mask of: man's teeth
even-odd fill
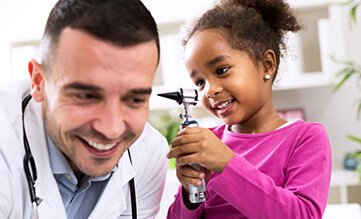
[[[88,144],[94,148],[101,151],[103,150],[105,150],[103,151],[108,150],[112,148],[116,145],[116,143],[110,144],[103,144],[90,141],[87,141]]]
[[[221,109],[226,107],[232,103],[232,100],[228,101],[218,106],[217,108]]]

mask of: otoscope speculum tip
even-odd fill
[[[182,104],[183,102],[183,98],[181,93],[177,91],[178,92],[175,92],[161,93],[157,95],[163,97],[174,100],[179,104]]]
[[[196,105],[198,100],[198,93],[196,89],[187,89],[179,88],[178,91],[175,92],[161,93],[157,95],[166,98],[175,100],[178,104],[189,104]]]

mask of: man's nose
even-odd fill
[[[124,132],[126,128],[126,124],[125,119],[127,115],[125,115],[122,111],[122,107],[118,101],[112,101],[114,102],[109,102],[105,103],[102,107],[101,105],[100,108],[96,113],[97,113],[96,118],[93,123],[93,128],[97,131],[105,136],[106,138],[111,139],[118,139]]]

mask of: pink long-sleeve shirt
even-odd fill
[[[211,178],[207,183],[208,199],[195,210],[188,210],[183,201],[181,186],[172,205],[170,206],[167,218],[172,219],[191,219],[195,218],[222,219],[250,218],[255,219],[261,218],[280,219],[294,219],[321,218],[327,202],[331,175],[331,150],[329,140],[326,132],[322,125],[299,120],[290,125],[267,133],[257,134],[241,134],[228,131],[226,125],[219,126],[211,129],[219,138],[233,150],[236,154],[221,173],[212,173]]]

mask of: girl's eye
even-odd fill
[[[221,67],[216,69],[216,73],[217,75],[221,75],[225,73],[229,70],[229,67]]]
[[[201,87],[204,83],[204,80],[200,79],[198,80],[197,80],[194,82],[197,87]]]

